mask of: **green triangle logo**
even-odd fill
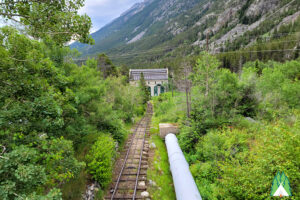
[[[282,197],[287,196],[292,196],[292,189],[291,191],[290,183],[287,176],[286,176],[284,172],[281,173],[279,172],[278,171],[274,178],[272,183],[271,192],[271,196],[278,196]]]

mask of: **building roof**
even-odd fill
[[[145,81],[146,80],[168,80],[168,69],[130,69],[129,75],[129,79],[135,81],[140,80],[141,73],[143,73]]]

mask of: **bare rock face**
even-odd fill
[[[292,15],[286,17],[271,31],[274,31],[274,29],[278,29],[280,26],[285,25],[286,25],[292,22],[293,23],[300,15],[300,11],[297,12]]]
[[[203,17],[197,22],[196,22],[195,26],[199,26],[203,25],[206,21],[212,18],[218,16],[214,13],[210,13],[208,14]]]
[[[266,13],[271,11],[275,9],[276,9],[279,4],[279,0],[255,0],[249,7],[247,10],[246,15],[248,17],[255,17],[266,14]]]
[[[132,7],[128,10],[121,14],[121,18],[123,16],[127,16],[124,18],[124,22],[125,22],[131,17],[136,14],[140,12],[148,5],[154,1],[155,0],[146,0],[143,2],[137,3]]]
[[[213,28],[210,30],[213,31],[215,33],[219,31],[226,23],[230,21],[235,14],[236,14],[239,9],[239,7],[234,7],[236,8],[229,8],[224,11],[224,12],[219,15],[217,22]]]
[[[162,44],[162,40],[166,44],[176,44],[178,39],[183,40],[189,45],[199,46],[202,49],[206,47],[206,35],[209,35],[209,49],[213,52],[218,52],[223,50],[227,42],[232,42],[243,36],[247,31],[251,31],[261,26],[264,21],[274,17],[275,22],[273,30],[266,30],[266,32],[271,32],[282,25],[287,24],[296,20],[300,12],[295,5],[299,5],[299,0],[292,0],[283,2],[283,0],[145,0],[135,5],[109,24],[93,34],[95,41],[95,46],[82,45],[77,43],[71,45],[72,48],[76,48],[85,55],[111,50],[117,54],[121,52],[145,50],[145,47],[151,46],[151,50]],[[285,18],[281,20],[278,13],[283,13]],[[251,45],[251,42],[256,40],[254,39],[243,45]],[[292,11],[287,15],[285,15],[289,10]]]
[[[189,1],[183,0],[161,0],[159,3],[159,8],[154,10],[151,14],[154,18],[155,20],[153,21],[160,21],[166,18],[168,18],[172,16],[178,14],[176,13],[181,13],[191,8],[199,2],[196,0],[187,0]]]
[[[209,49],[214,49],[214,53],[219,52],[222,46],[227,42],[231,42],[240,37],[247,31],[251,31],[259,26],[266,18],[269,14],[281,9],[280,7],[280,0],[229,0],[224,5],[224,11],[217,14],[213,13],[217,18],[216,23],[212,27],[208,27],[207,29],[200,33],[198,33],[199,38],[202,38],[202,40],[198,40],[193,43],[193,45],[198,46],[202,48],[206,45],[206,40],[199,36],[202,34],[206,35],[211,33],[215,34],[219,32],[225,25],[232,27],[229,31],[214,41],[209,45]],[[250,19],[253,19],[250,24],[243,24],[239,19],[240,12],[247,4],[248,6],[244,12],[244,16]],[[286,20],[286,24],[294,20],[299,16],[298,12],[284,19],[282,23]],[[206,18],[212,14],[212,12],[198,21],[195,26],[203,25],[202,24]]]
[[[142,38],[145,34],[147,30],[147,29],[143,31],[137,35],[129,41],[128,40],[127,44],[133,43],[141,39],[142,39]]]

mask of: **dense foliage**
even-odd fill
[[[191,115],[186,118],[184,113],[186,109],[185,96],[180,93],[167,93],[153,99],[155,111],[154,130],[160,122],[177,122],[181,128],[179,140],[195,178],[203,199],[268,199],[273,177],[279,171],[284,171],[290,180],[294,199],[300,194],[299,152],[300,83],[299,40],[300,22],[299,18],[290,24],[277,26],[285,17],[290,16],[299,10],[299,1],[293,1],[289,8],[274,13],[274,17],[267,19],[257,27],[219,49],[222,53],[215,57],[205,53],[196,58],[185,58],[184,55],[198,55],[201,48],[190,44],[207,37],[202,33],[217,22],[217,16],[208,17],[201,25],[194,25],[205,15],[214,13],[219,14],[223,12],[223,1],[215,1],[211,8],[202,9],[206,1],[200,2],[194,0],[189,3],[182,4],[183,8],[192,12],[177,14],[174,21],[159,21],[151,27],[143,40],[114,49],[109,53],[114,53],[114,59],[130,63],[134,66],[166,67],[172,69],[177,75],[181,73],[180,66],[183,60],[190,60],[194,68],[189,78],[192,84],[191,95]],[[74,64],[71,58],[78,56],[78,52],[62,46],[71,40],[92,44],[93,41],[89,35],[91,24],[90,17],[78,15],[78,9],[83,6],[83,0],[54,1],[46,0],[41,2],[30,0],[18,1],[6,0],[1,3],[0,14],[3,18],[17,21],[27,33],[23,34],[10,27],[0,28],[0,200],[23,199],[38,200],[81,199],[88,179],[93,179],[99,182],[102,190],[111,182],[113,163],[115,159],[117,147],[124,141],[128,132],[126,126],[134,121],[134,117],[144,113],[144,105],[149,99],[149,92],[142,75],[139,88],[128,85],[126,68],[117,67],[103,53],[96,59],[89,59],[80,66]],[[154,163],[153,172],[165,173],[161,180],[152,174],[159,186],[162,180],[168,181],[167,187],[171,186],[166,159],[166,151],[161,158],[157,154],[154,158],[163,162]],[[153,24],[151,18],[143,25],[144,17],[159,5],[159,1],[154,1],[152,5],[134,17],[130,27],[136,28],[136,22],[142,23],[141,29],[147,30],[148,24]],[[251,24],[259,19],[260,15],[249,17],[245,15],[253,0],[247,0],[238,13],[239,19],[233,23]],[[101,48],[110,48],[126,42],[128,38],[124,35],[121,41],[119,37],[120,32],[114,32]],[[210,41],[216,41],[236,25],[224,23],[217,32],[208,34]],[[181,33],[174,35],[168,26],[176,22],[176,30],[182,27]],[[137,33],[125,28],[125,34],[129,33],[133,37]],[[281,63],[269,61],[271,59],[282,62],[294,59],[298,60]],[[162,149],[161,140],[158,144],[158,149]],[[284,5],[289,2],[285,0],[279,4]],[[69,186],[71,195],[65,190]],[[174,196],[169,187],[170,195]],[[80,185],[76,182],[80,178]]]
[[[167,150],[164,142],[159,135],[159,131],[151,129],[151,137],[150,141],[152,147],[150,151],[155,155],[151,156],[149,164],[149,168],[147,170],[147,178],[150,183],[147,189],[151,195],[151,199],[174,200],[176,199],[175,190],[173,184],[172,174],[171,173],[169,163]]]
[[[92,25],[91,20],[87,15],[79,15],[78,11],[84,4],[84,0],[66,0],[62,1],[54,0],[42,0],[44,1],[26,0],[19,1],[11,0],[2,0],[0,6],[0,16],[5,19],[9,19],[25,27],[27,34],[37,39],[42,38],[50,38],[58,44],[63,44],[68,42],[73,39],[85,43],[93,44],[93,40],[89,34],[89,31]]]
[[[140,90],[142,91],[143,101],[143,103],[147,103],[150,99],[151,96],[150,91],[147,85],[146,84],[145,77],[144,79],[144,75],[145,74],[141,73],[139,83]]]
[[[88,164],[88,170],[93,177],[101,186],[105,188],[110,182],[112,177],[112,168],[115,155],[115,144],[113,139],[109,136],[100,136],[90,150],[89,154],[86,157]]]
[[[299,57],[300,48],[299,44],[300,34],[299,35],[300,27],[300,18],[299,18],[290,24],[280,26],[279,28],[275,28],[274,32],[270,33],[264,33],[262,29],[257,29],[253,31],[246,34],[237,40],[231,43],[227,43],[227,48],[228,52],[224,52],[217,55],[217,57],[222,61],[222,67],[227,68],[233,71],[238,72],[240,71],[243,64],[249,61],[253,61],[258,60],[266,62],[269,60],[275,60],[273,61],[283,62],[287,60],[291,60],[296,59]],[[255,42],[242,49],[240,47],[249,43],[254,37],[258,37]]]
[[[299,125],[299,112],[296,112],[293,121],[280,120],[272,123],[262,123],[262,124],[244,121],[243,127],[236,127],[232,129],[225,128],[221,130],[210,130],[207,135],[201,139],[196,148],[195,160],[191,167],[191,171],[195,178],[203,199],[271,199],[270,194],[273,179],[277,172],[282,171],[288,176],[293,194],[292,199],[296,199],[299,195],[299,181],[300,177],[299,168],[299,148],[300,142]]]
[[[300,192],[299,183],[300,177],[299,170],[299,137],[300,81],[300,62],[295,60],[282,63],[272,61],[266,62],[255,61],[246,63],[239,74],[234,73],[221,67],[221,63],[213,56],[203,52],[195,62],[193,72],[190,77],[192,81],[192,95],[191,118],[185,118],[183,113],[186,108],[185,103],[179,103],[185,101],[184,93],[172,97],[170,92],[154,98],[155,121],[157,117],[159,122],[172,122],[178,123],[180,127],[179,142],[191,166],[191,170],[203,199],[269,199],[273,179],[278,171],[283,171],[289,179],[293,195],[292,199],[296,199]]]
[[[131,123],[134,116],[143,113],[144,108],[140,94],[140,91],[129,85],[123,76],[103,78],[95,60],[88,60],[86,64],[79,67],[67,58],[74,53],[67,48],[61,47],[51,40],[37,41],[31,39],[6,26],[0,30],[0,54],[1,58],[0,67],[0,146],[3,151],[0,158],[0,199],[28,198],[32,199],[41,197],[48,192],[49,199],[59,198],[60,194],[59,190],[55,189],[60,187],[71,179],[77,177],[84,167],[84,158],[80,162],[75,158],[74,151],[81,152],[82,144],[91,145],[95,140],[90,140],[92,134],[94,138],[104,133],[114,138],[116,142],[121,143],[124,139],[126,134],[125,123]],[[113,162],[108,162],[106,166],[111,166]],[[109,153],[116,151],[111,148]]]
[[[300,191],[297,185],[300,177],[299,170],[299,154],[296,150],[299,146],[299,136],[300,82],[300,61],[292,61],[281,63],[271,62],[263,63],[258,61],[245,64],[243,70],[239,76],[226,69],[218,69],[220,63],[213,57],[203,53],[196,65],[192,76],[193,86],[192,116],[189,120],[191,125],[183,127],[179,138],[182,148],[187,154],[187,158],[192,165],[191,169],[196,179],[200,192],[204,199],[268,199],[272,181],[278,171],[284,171],[290,179],[294,197],[298,196]]]
[[[238,121],[240,116],[247,117],[252,117],[260,119],[272,120],[276,117],[285,117],[290,113],[289,109],[299,109],[299,71],[300,66],[298,61],[292,61],[282,64],[274,62],[263,63],[258,61],[245,64],[243,68],[243,72],[239,76],[226,69],[218,69],[220,63],[213,57],[203,53],[195,66],[193,75],[191,77],[193,82],[192,97],[191,127],[182,134],[182,142],[187,145],[187,151],[192,151],[191,145],[194,145],[197,141],[198,136],[195,138],[194,130],[198,135],[205,134],[210,128],[217,128],[224,125],[231,125]],[[188,145],[188,140],[191,143]]]
[[[175,92],[173,97],[171,92],[168,92],[152,98],[155,112],[152,121],[155,125],[154,127],[158,126],[158,123],[168,123],[166,122],[178,123],[184,118],[185,114],[185,98],[182,93]]]

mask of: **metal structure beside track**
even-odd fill
[[[165,141],[167,149],[170,168],[172,174],[174,186],[176,194],[176,199],[179,200],[200,200],[202,199],[197,187],[197,186],[191,173],[189,168],[189,164],[188,164],[182,151],[178,143],[178,141],[175,135],[171,133],[170,133],[165,137]]]

